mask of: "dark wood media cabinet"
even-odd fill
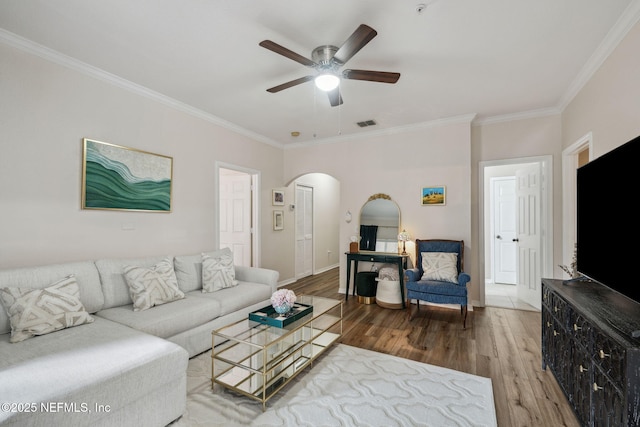
[[[632,334],[640,329],[640,305],[602,285],[592,282],[575,282],[564,284],[562,280],[542,279],[542,369],[549,367],[560,385],[580,422],[583,426],[640,426],[640,338],[634,338]]]

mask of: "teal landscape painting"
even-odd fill
[[[171,212],[172,158],[96,141],[85,139],[84,144],[83,209],[106,209]]]

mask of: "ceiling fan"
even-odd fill
[[[400,73],[378,71],[347,69],[340,73],[339,69],[361,49],[377,35],[376,31],[367,25],[361,24],[340,48],[330,45],[319,46],[312,51],[312,59],[309,59],[290,50],[270,40],[264,40],[258,44],[265,48],[316,70],[316,74],[299,78],[268,89],[267,92],[274,93],[313,80],[320,89],[327,92],[331,106],[336,106],[343,103],[339,88],[340,78],[385,83],[396,83],[400,77]]]

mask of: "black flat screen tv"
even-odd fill
[[[640,196],[640,136],[589,162],[577,170],[577,248],[576,259],[578,272],[587,278],[600,283],[635,301],[640,303],[640,281],[637,274],[640,269],[640,251],[638,247],[640,211],[637,207]]]

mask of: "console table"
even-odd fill
[[[640,340],[634,337],[640,329],[640,305],[628,299],[606,287],[594,282],[577,282],[565,284],[561,280],[542,279],[542,369],[549,367],[561,387],[581,424],[585,426],[640,426]]]
[[[387,253],[363,252],[347,252],[347,266],[346,293],[345,300],[348,300],[351,275],[351,263],[354,262],[354,280],[353,295],[355,296],[356,291],[355,280],[355,276],[358,270],[358,262],[362,261],[397,264],[398,268],[399,276],[399,283],[402,302],[402,308],[405,308],[404,283],[404,268],[406,268],[407,264],[408,255],[404,255]]]

